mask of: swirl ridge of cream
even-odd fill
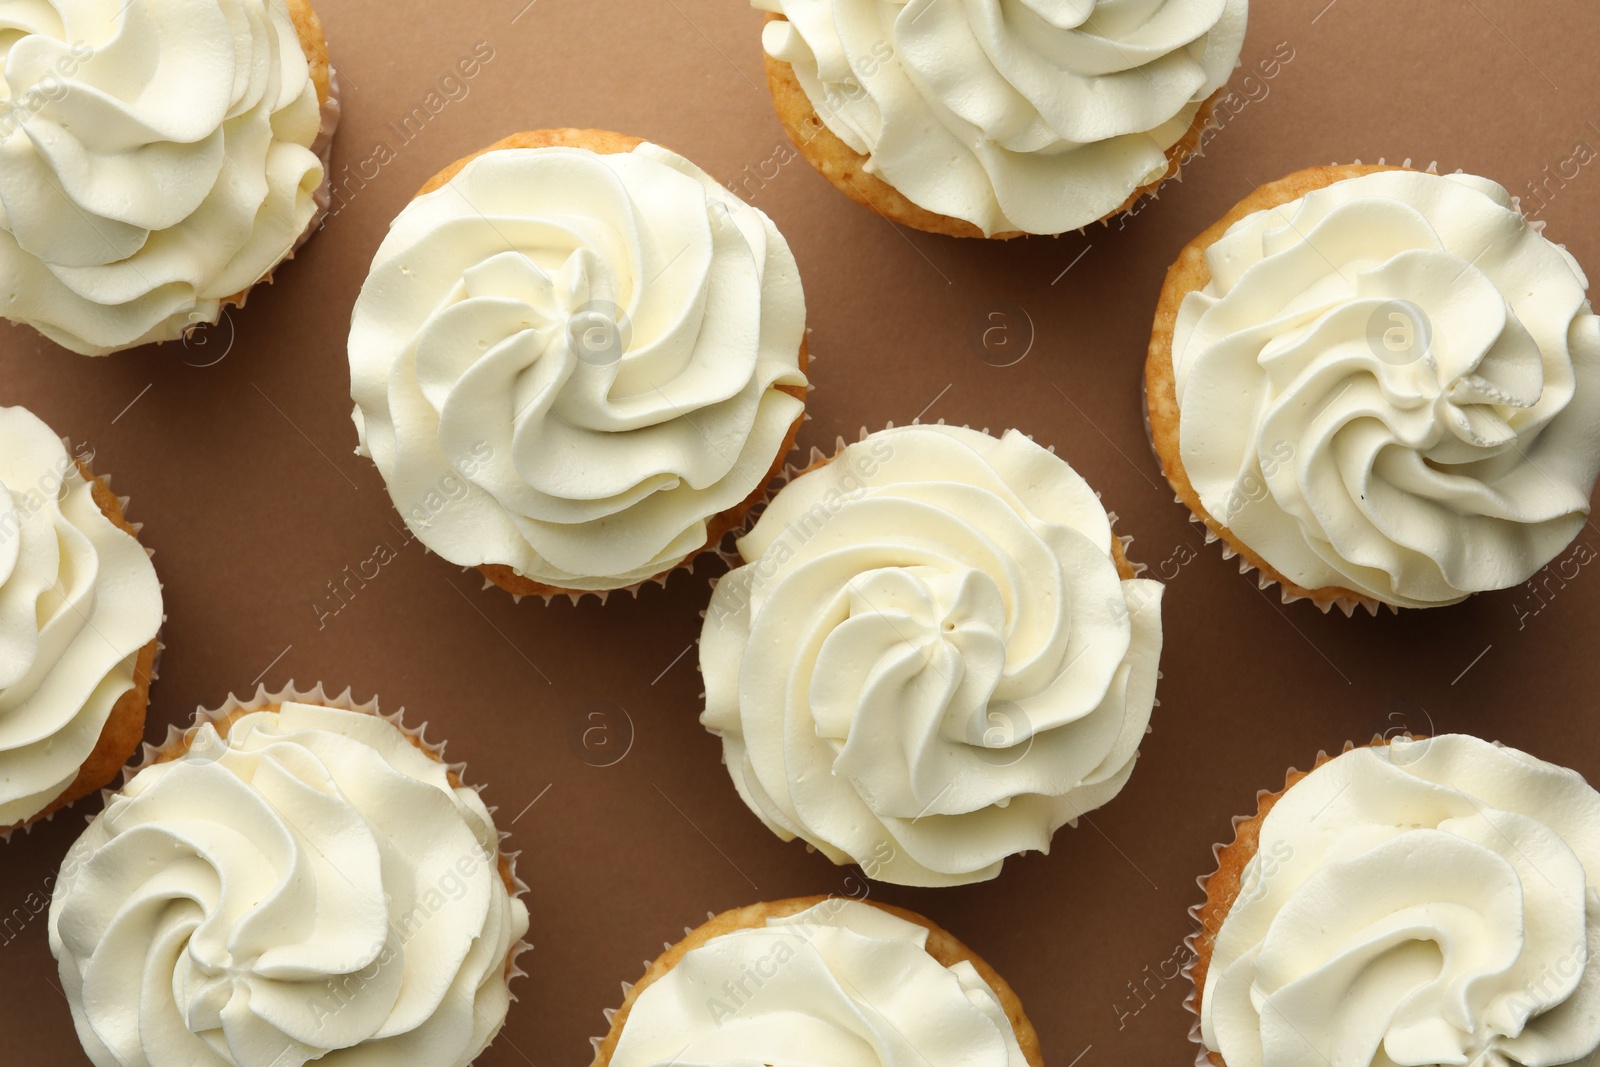
[[[1293,201],[1240,218],[1204,252],[1210,282],[1182,298],[1171,345],[1181,467],[1206,511],[1278,574],[1301,589],[1339,589],[1399,607],[1432,607],[1523,582],[1561,552],[1584,526],[1600,465],[1600,324],[1585,295],[1587,280],[1574,259],[1520,215],[1506,190],[1484,178],[1393,169],[1336,181]]]
[[[75,0],[0,1],[0,88],[9,105],[0,117],[0,274],[7,295],[0,312],[80,354],[102,355],[146,343],[174,340],[198,324],[217,322],[224,303],[236,303],[297,247],[321,211],[316,200],[325,183],[324,152],[337,114],[324,53],[315,72],[301,35],[322,46],[320,26],[306,4],[266,0],[133,0],[112,5]]]
[[[403,1062],[421,1067],[467,1067],[498,1033],[511,1000],[507,983],[529,921],[488,807],[421,739],[376,712],[287,700],[215,719],[207,717],[112,794],[67,857],[51,901],[48,935],[82,1045],[97,1067],[295,1067],[307,1063]]]
[[[1578,773],[1469,735],[1453,734],[1350,749],[1292,783],[1260,818],[1258,842],[1210,948],[1200,999],[1200,1036],[1213,1061],[1232,1067],[1284,1067],[1291,1064],[1496,1064],[1543,1067],[1589,1062],[1600,1043],[1600,796]]]
[[[985,236],[1016,232],[1059,235],[1120,211],[1135,191],[1155,185],[1173,169],[1170,151],[1189,135],[1207,100],[1229,80],[1244,42],[1248,0],[1165,0],[1134,4],[1087,0],[756,0],[754,6],[782,16],[766,23],[762,43],[769,57],[789,66],[820,121],[875,175],[919,208],[972,225]]]
[[[859,901],[832,897],[795,914],[769,917],[764,924],[728,932],[690,950],[634,1000],[606,1067],[647,1067],[668,1063],[775,1063],[789,1050],[803,1047],[811,1061],[843,1067],[879,1067],[907,1061],[933,1067],[1029,1067],[999,994],[969,961],[941,962],[928,953],[929,928]]]
[[[723,741],[725,762],[745,803],[781,838],[802,838],[838,864],[859,863],[873,879],[926,887],[993,879],[1009,854],[1048,850],[1054,831],[1115,797],[1131,775],[1152,710],[1161,644],[1161,584],[1125,571],[1107,512],[1092,489],[1065,462],[1013,429],[1001,437],[940,425],[903,427],[873,434],[785,486],[737,546],[744,563],[716,584],[702,634],[699,657],[707,689],[703,724]]]
[[[604,591],[630,587],[674,569],[721,534],[712,521],[761,491],[803,413],[804,300],[794,259],[776,226],[682,157],[647,142],[628,151],[598,152],[579,147],[497,148],[480,155],[403,210],[379,250],[354,312],[349,344],[355,416],[363,452],[374,459],[404,520],[430,549],[460,566],[504,568],[546,590]]]
[[[39,815],[61,798],[82,795],[105,783],[113,771],[71,794],[81,768],[95,750],[120,700],[134,688],[141,651],[155,640],[163,620],[162,591],[149,555],[137,539],[103,513],[94,496],[95,482],[85,477],[58,435],[25,408],[0,408],[0,828],[22,823]]]

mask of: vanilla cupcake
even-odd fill
[[[433,552],[519,595],[604,593],[666,576],[738,526],[780,468],[803,418],[805,388],[804,300],[794,258],[773,223],[685,159],[659,146],[603,130],[548,130],[515,135],[437,175],[392,224],[354,309],[349,349],[360,453],[372,457],[409,528]]]
[[[1351,749],[1306,774],[1291,772],[1284,792],[1261,795],[1256,815],[1236,822],[1236,841],[1218,851],[1219,870],[1203,882],[1207,894],[1193,948],[1201,1062],[1218,1067],[1391,1067],[1395,1064],[1491,1064],[1503,1067],[1552,1067],[1591,1061],[1600,1043],[1600,797],[1579,774],[1465,734]]]
[[[11,1],[0,5],[0,142],[6,160],[0,168],[0,315],[31,326],[71,351],[93,356],[178,338],[197,325],[217,322],[225,305],[244,303],[247,293],[308,237],[328,204],[326,162],[339,109],[321,24],[307,0],[198,0],[180,5],[159,0],[95,3],[84,0]]]
[[[1066,463],[1015,430],[1000,437],[937,424],[874,433],[786,485],[736,546],[744,562],[715,585],[699,647],[707,698],[702,723],[723,741],[725,761],[741,799],[781,838],[801,838],[838,864],[859,864],[870,879],[919,886],[955,885],[994,878],[1009,854],[1048,850],[1054,831],[1114,797],[1130,777],[1153,707],[1161,640],[1161,584],[1135,577],[1099,497]]]
[[[1167,274],[1149,350],[1145,388],[1152,436],[1161,465],[1183,504],[1268,584],[1279,582],[1285,599],[1310,598],[1323,608],[1431,607],[1523,582],[1563,551],[1584,525],[1600,464],[1600,323],[1585,297],[1587,279],[1572,257],[1523,217],[1503,188],[1484,178],[1361,165],[1314,168],[1261,187],[1187,247]]]
[[[106,479],[96,478],[87,467],[93,452],[69,453],[61,438],[37,417],[21,407],[0,408],[0,831],[36,821],[112,782],[141,741],[163,617],[162,592],[152,563]]]
[[[81,1043],[96,1067],[151,1067],[403,1063],[417,1067],[467,1067],[501,1030],[528,916],[488,807],[432,747],[368,705],[324,697],[320,687],[308,694],[258,694],[253,702],[198,714],[195,728],[173,735],[107,804],[66,857],[48,915],[49,939]]]
[[[1121,213],[1173,175],[1197,143],[1240,55],[1246,28],[1247,0],[1154,0],[1132,5],[1111,0],[1014,4],[982,0],[751,0],[769,13],[762,37],[769,83],[780,119],[803,156],[844,194],[895,222],[951,236],[990,237],[1064,233]]]
[[[592,1067],[651,1067],[671,1063],[789,1063],[803,1049],[807,1061],[843,1067],[884,1067],[913,1063],[933,1067],[1043,1067],[1037,1036],[1015,993],[985,961],[931,921],[903,909],[845,898],[814,897],[753,905],[716,915],[656,960],[637,984],[626,986],[622,1009],[606,1013],[611,1025],[606,1038],[598,1039]]]

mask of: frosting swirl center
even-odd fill
[[[1013,430],[1002,439],[946,426],[913,426],[876,433],[785,487],[738,546],[746,563],[718,582],[700,641],[707,705],[701,721],[723,740],[726,763],[745,802],[782,838],[801,837],[840,863],[860,863],[872,878],[915,885],[959,884],[994,877],[1007,854],[1048,848],[1053,831],[1113,797],[1130,775],[1152,706],[1160,639],[1160,584],[1119,575],[1108,516],[1093,492],[1066,464]]]

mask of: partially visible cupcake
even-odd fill
[[[49,939],[83,1048],[97,1067],[231,1067],[384,1062],[430,1067],[467,1067],[494,1038],[507,1016],[510,980],[529,920],[517,880],[487,807],[434,746],[369,705],[325,696],[320,687],[308,693],[265,694],[198,715],[195,727],[172,735],[108,802],[68,855],[56,885],[48,919]]]
[[[807,1062],[853,1067],[917,1064],[927,1067],[1043,1067],[1038,1039],[1014,991],[983,959],[929,920],[903,909],[845,898],[814,897],[751,905],[714,916],[650,964],[642,980],[627,989],[621,1010],[607,1013],[611,1030],[597,1045],[592,1067],[651,1067],[671,1063],[790,1063],[800,1051]]]
[[[1600,324],[1585,295],[1588,280],[1572,257],[1521,215],[1505,189],[1482,177],[1359,165],[1313,168],[1261,187],[1185,248],[1166,276],[1145,369],[1149,421],[1160,464],[1184,505],[1267,583],[1281,584],[1285,600],[1308,597],[1323,608],[1430,607],[1458,602],[1472,593],[1516,586],[1560,554],[1584,526],[1600,465]]]
[[[115,778],[142,739],[163,613],[162,592],[153,565],[106,479],[94,477],[87,464],[93,453],[70,454],[60,437],[35,415],[20,407],[0,408],[0,830],[26,825],[100,789]]]
[[[780,119],[802,155],[840,191],[888,219],[926,231],[966,238],[1064,233],[1119,214],[1171,177],[1197,143],[1240,55],[1246,28],[1248,0],[1154,0],[1133,5],[1109,0],[1048,4],[971,0],[919,0],[891,4],[872,0],[751,0],[769,13],[762,38],[770,87]]]
[[[338,115],[337,92],[320,21],[307,0],[198,0],[178,6],[160,0],[40,0],[0,13],[0,146],[6,159],[0,173],[0,313],[83,355],[104,355],[139,345],[176,339],[198,325],[217,322],[225,305],[243,304],[248,293],[309,237],[329,203],[327,157]]]
[[[605,593],[666,576],[739,525],[783,464],[803,417],[806,367],[804,300],[794,256],[772,222],[681,156],[637,138],[596,130],[547,130],[515,135],[439,174],[392,224],[354,309],[349,349],[360,452],[373,458],[406,524],[430,550],[518,595]]]
[[[1591,1062],[1600,1044],[1600,797],[1578,773],[1464,734],[1349,749],[1306,774],[1291,771],[1283,792],[1260,795],[1256,815],[1236,822],[1236,840],[1218,851],[1219,870],[1206,880],[1193,968],[1201,1067],[1391,1067],[1396,1064],[1458,1064],[1545,1067]]]
[[[875,432],[784,486],[736,548],[744,562],[716,584],[699,644],[707,704],[701,721],[723,743],[724,759],[740,797],[778,837],[802,839],[838,864],[857,864],[874,880],[919,886],[956,885],[994,878],[1008,855],[1049,849],[1053,832],[1113,798],[1131,776],[1154,703],[1162,636],[1160,583],[1135,577],[1099,497],[1068,464],[1014,429],[999,437],[939,424]]]

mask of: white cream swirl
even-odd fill
[[[478,792],[450,784],[445,766],[416,747],[394,724],[376,715],[290,702],[279,710],[245,714],[221,738],[213,725],[202,726],[185,756],[141,770],[95,819],[66,859],[49,911],[50,942],[83,1047],[97,1067],[286,1067],[400,1063],[422,1067],[466,1067],[502,1026],[508,1005],[508,956],[527,930],[527,909],[509,894],[498,866],[498,835]]]
[[[1258,853],[1244,873],[1241,893],[1219,930],[1200,1003],[1205,1045],[1233,1067],[1381,1067],[1459,1064],[1481,1067],[1552,1067],[1590,1060],[1600,1042],[1600,796],[1575,772],[1467,735],[1448,736],[1349,751],[1292,785],[1264,819]]]
[[[780,838],[801,837],[837,863],[858,863],[871,878],[908,885],[953,885],[994,878],[1008,854],[1047,850],[1054,831],[1112,798],[1130,777],[1152,710],[1161,642],[1160,583],[1119,577],[1110,522],[1096,494],[1066,463],[1013,429],[1002,438],[949,426],[912,426],[875,433],[784,488],[737,547],[746,562],[716,585],[699,647],[707,701],[702,723],[724,741],[724,760],[743,799]]]
[[[1026,1067],[1026,1061],[997,993],[965,959],[946,967],[927,951],[928,929],[868,904],[834,897],[790,916],[768,918],[765,926],[740,929],[697,946],[639,995],[628,1016],[608,1067],[727,1067],[804,1061],[834,1067],[884,1067],[912,1063],[932,1067]]]
[[[318,94],[295,28],[281,0],[0,0],[0,312],[81,354],[100,355],[148,342],[173,340],[198,323],[218,321],[221,302],[250,288],[291,251],[317,213],[314,197],[325,176],[314,150],[322,120]]]
[[[754,6],[784,15],[764,28],[766,53],[791,65],[802,88],[827,128],[868,161],[866,168],[923,209],[968,221],[987,234],[1014,231],[1053,234],[1081,228],[1117,210],[1138,187],[1157,180],[1168,168],[1166,153],[1190,129],[1204,101],[1225,84],[1238,60],[1246,29],[1247,0],[753,0]]]
[[[1600,323],[1585,297],[1587,280],[1569,254],[1545,239],[1518,213],[1505,190],[1484,178],[1394,170],[1342,180],[1289,204],[1242,218],[1205,253],[1213,280],[1182,302],[1172,348],[1183,467],[1205,507],[1287,579],[1304,588],[1341,587],[1400,607],[1452,604],[1473,592],[1518,585],[1560,553],[1583,526],[1600,464]]]
[[[601,154],[578,148],[499,149],[476,158],[443,187],[414,200],[393,223],[355,307],[349,345],[355,415],[364,453],[373,457],[410,529],[433,551],[460,566],[505,565],[527,579],[561,589],[615,589],[668,572],[707,544],[707,520],[738,505],[764,482],[804,404],[780,388],[806,385],[798,360],[804,334],[804,300],[793,255],[772,222],[678,155],[646,142],[628,153]]]
[[[35,816],[66,792],[95,748],[117,701],[134,686],[138,653],[156,637],[164,617],[161,589],[149,557],[137,540],[105,517],[93,498],[93,484],[84,478],[59,437],[30,411],[0,407],[0,828]]]

